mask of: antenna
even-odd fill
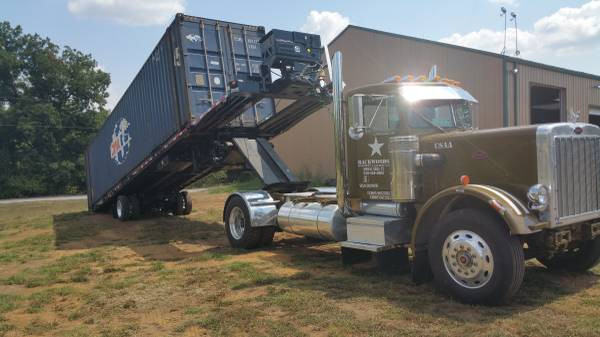
[[[511,12],[511,21],[514,21],[515,27],[515,56],[517,56],[517,58],[520,54],[520,52],[518,48],[518,30],[517,19],[517,15],[515,12]]]
[[[505,7],[501,7],[501,12],[500,16],[503,17],[504,17],[504,43],[503,48],[501,52],[502,56],[506,54],[506,48],[507,30],[507,14],[506,16],[507,11]]]

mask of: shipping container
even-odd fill
[[[294,32],[276,31],[266,35],[263,27],[233,23],[178,14],[127,89],[86,151],[86,167],[89,209],[94,211],[108,208],[119,195],[133,195],[136,202],[141,198],[165,199],[199,178],[226,166],[241,167],[247,166],[243,155],[230,151],[235,137],[270,138],[286,130],[323,105],[328,96],[319,90],[315,92],[316,72],[320,67],[320,39],[315,35]],[[271,83],[271,68],[281,68],[283,74],[281,79]],[[274,98],[290,99],[291,103],[277,111]]]
[[[259,41],[265,34],[264,28],[181,15],[177,15],[98,133],[87,152],[89,202],[93,204],[124,176],[138,165],[157,147],[189,123],[198,123],[209,109],[224,97],[233,81],[242,82],[254,77],[260,77],[262,59]],[[253,126],[272,115],[275,109],[272,98],[265,98],[235,119],[230,122],[230,126]]]

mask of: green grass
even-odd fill
[[[29,288],[52,285],[56,283],[73,282],[85,282],[90,271],[89,266],[84,266],[87,264],[102,261],[104,256],[98,251],[91,251],[89,252],[76,254],[59,258],[57,261],[42,267],[33,269],[25,269],[18,273],[3,280],[4,285],[24,285]],[[66,274],[77,269],[77,271],[68,277]]]

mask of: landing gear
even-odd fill
[[[236,248],[252,249],[261,246],[269,245],[272,242],[275,229],[275,227],[254,227],[250,226],[250,217],[248,208],[242,198],[235,196],[227,203],[224,216],[225,224],[225,229],[230,245]]]
[[[510,235],[501,221],[493,215],[483,211],[472,209],[460,209],[449,214],[439,223],[430,240],[428,256],[436,284],[443,290],[448,292],[461,301],[471,303],[485,303],[496,304],[504,302],[515,294],[523,280],[524,272],[524,262],[523,247],[519,238]]]
[[[537,259],[550,270],[562,270],[576,272],[583,272],[596,266],[600,261],[600,237],[596,237],[595,239],[583,242],[580,247],[568,252],[555,255],[551,258],[546,258],[538,257]]]

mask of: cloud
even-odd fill
[[[327,44],[341,32],[350,22],[349,18],[337,12],[321,11],[321,12],[313,10],[308,15],[305,22],[300,29],[301,31],[314,34],[320,34],[323,45]]]
[[[516,0],[488,0],[488,2],[495,4],[501,5],[514,6],[518,6],[518,1]]]
[[[69,0],[67,6],[69,11],[75,15],[85,17],[92,17],[110,20],[120,24],[137,26],[160,25],[170,21],[176,13],[185,11],[185,0]]]
[[[511,29],[507,30],[507,54],[514,54],[515,33],[518,33],[519,48],[523,56],[534,58],[550,53],[561,55],[575,54],[597,48],[600,43],[600,0],[594,0],[575,8],[565,7],[548,16],[538,19],[534,24],[532,30]],[[495,52],[500,52],[503,46],[504,32],[485,29],[475,31],[464,34],[455,33],[440,40],[442,42]]]

